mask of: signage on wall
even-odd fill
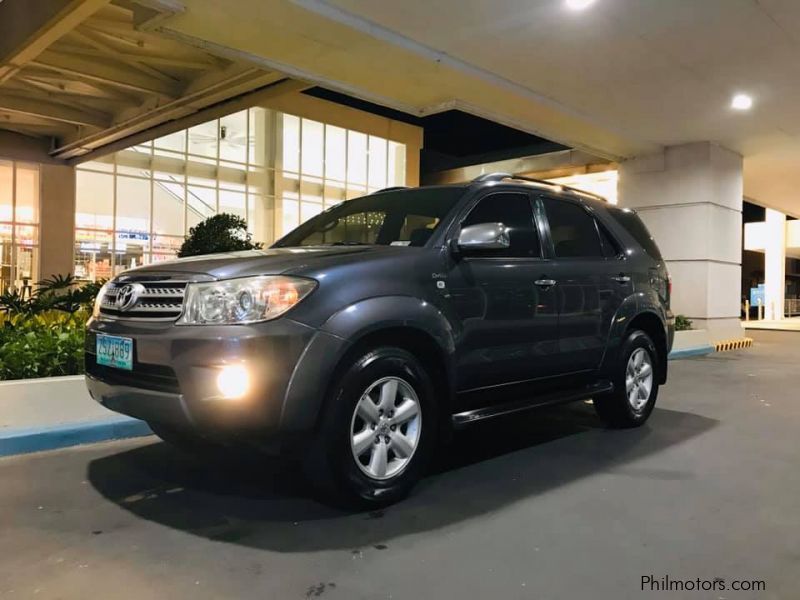
[[[757,286],[750,289],[750,302],[751,306],[759,306],[757,305],[765,306],[765,284],[762,283]]]

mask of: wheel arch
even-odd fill
[[[635,330],[640,330],[645,332],[651,339],[656,347],[659,372],[658,382],[662,384],[666,382],[667,374],[668,349],[667,334],[666,327],[662,319],[655,313],[651,311],[645,311],[636,315],[628,324],[625,330],[625,336]]]
[[[302,423],[285,423],[293,429],[317,429],[334,386],[343,372],[358,356],[377,346],[397,346],[418,357],[428,371],[434,386],[442,423],[449,425],[449,416],[452,412],[455,384],[454,354],[455,344],[452,328],[445,316],[430,302],[411,297],[388,296],[367,299],[349,306],[333,315],[319,330],[326,339],[336,339],[342,341],[338,348],[326,350],[324,364],[318,364],[312,357],[320,358],[320,353],[309,353],[309,360],[296,368],[301,376],[292,379],[308,381],[308,377],[315,381],[313,393],[307,385],[302,385],[304,398],[291,391],[286,400],[303,406]]]

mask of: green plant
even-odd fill
[[[36,315],[26,314],[0,314],[0,380],[19,379],[81,374],[84,370],[83,355],[85,332],[85,323],[89,315],[82,311],[71,313],[59,311],[47,311]]]
[[[684,315],[677,315],[675,318],[675,331],[684,331],[692,329],[692,321]]]
[[[0,296],[0,313],[6,313],[12,315],[35,315],[54,310],[69,313],[75,313],[79,311],[91,311],[92,305],[97,294],[104,281],[92,282],[80,286],[72,275],[53,275],[49,278],[38,282],[36,289],[32,295],[24,298],[16,291],[7,291]]]
[[[208,218],[190,229],[190,233],[178,251],[178,257],[184,257],[225,252],[258,249],[262,248],[263,244],[252,241],[252,235],[247,230],[247,225],[244,219],[236,215],[225,213],[221,213]]]

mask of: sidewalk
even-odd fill
[[[145,422],[111,412],[94,401],[86,390],[83,376],[0,382],[0,456],[4,456],[49,450],[82,444],[149,435],[152,433]]]

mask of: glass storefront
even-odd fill
[[[0,294],[11,288],[27,295],[32,291],[32,286],[39,278],[39,222],[40,200],[40,177],[38,165],[32,164],[0,160]]]
[[[107,279],[129,268],[173,258],[190,228],[206,218],[222,211],[243,216],[256,240],[269,243],[331,205],[385,187],[405,184],[405,145],[385,139],[262,108],[250,108],[76,167],[75,276],[87,280]]]

